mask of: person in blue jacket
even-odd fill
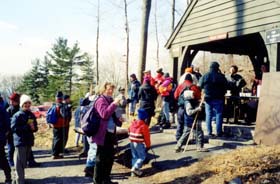
[[[13,135],[13,139],[15,148],[14,157],[14,161],[16,174],[15,181],[14,183],[19,184],[24,184],[25,182],[25,172],[24,170],[26,166],[28,158],[30,154],[31,150],[31,148],[34,144],[34,137],[33,133],[37,131],[38,130],[36,118],[34,114],[32,113],[30,108],[31,106],[31,101],[30,97],[24,94],[20,96],[20,111],[19,111],[12,117],[11,124],[11,130]]]
[[[5,155],[5,147],[4,149],[7,139],[7,135],[10,129],[10,121],[8,113],[6,111],[6,102],[5,102],[0,93],[0,168],[4,170],[5,177],[6,177],[5,183],[10,183],[12,182],[11,175],[11,169],[9,165],[8,161]]]

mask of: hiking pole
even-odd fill
[[[192,125],[191,130],[186,143],[185,147],[183,152],[186,152],[188,144],[189,144],[190,138],[191,136],[190,135],[192,134],[194,127],[197,122],[198,116],[200,111],[199,110],[196,114],[195,118]],[[199,105],[200,108],[201,106],[204,101],[203,99],[202,99]]]

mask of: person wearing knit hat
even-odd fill
[[[14,155],[15,169],[16,173],[16,177],[15,179],[16,183],[25,183],[24,169],[26,166],[27,161],[30,156],[31,150],[31,148],[34,144],[34,137],[33,133],[37,131],[38,130],[36,118],[34,114],[32,113],[30,109],[31,105],[31,98],[23,93],[20,98],[20,105],[21,109],[12,117],[11,124],[11,130],[13,134],[15,150]]]
[[[10,100],[14,102],[18,102],[19,104],[20,98],[20,94],[14,92],[14,94],[13,92],[9,98]]]
[[[223,135],[222,129],[223,119],[223,114],[224,98],[227,88],[228,83],[225,77],[219,70],[219,66],[218,62],[214,61],[210,64],[209,71],[202,76],[199,82],[199,87],[204,91],[205,97],[205,106],[206,122],[208,135],[210,138],[215,136],[212,132],[212,126],[211,121],[212,123],[213,113],[211,112],[215,111],[216,123],[216,133],[219,138]]]
[[[190,74],[192,78],[193,84],[197,84],[196,85],[198,84],[198,80],[195,74],[194,73],[193,68],[191,67],[187,67],[186,69],[185,67],[185,71],[184,74],[180,77],[179,82],[179,84],[182,84],[184,81],[187,74]]]
[[[14,92],[14,93],[11,94],[9,98],[10,100],[10,104],[8,108],[7,107],[7,111],[10,117],[14,117],[12,116],[17,113],[20,109],[20,96],[19,94]],[[14,145],[13,140],[13,136],[10,132],[10,134],[8,134],[7,149],[7,156],[10,167],[14,167],[14,162],[13,157],[15,148]]]
[[[137,113],[138,111],[138,119],[142,120],[146,120],[148,117],[148,115],[146,111],[144,110],[146,109],[140,109],[142,108],[138,109]]]
[[[132,117],[134,115],[136,107],[136,105],[138,102],[139,101],[138,96],[139,89],[141,85],[141,84],[137,79],[135,74],[131,74],[130,77],[130,82],[128,88],[128,97],[129,109],[129,113]]]
[[[24,94],[22,96],[21,94],[20,101],[20,107],[23,108],[23,105],[26,103],[30,103],[30,105],[31,105],[32,102],[30,97]],[[28,106],[26,106],[30,108],[32,106]],[[31,109],[26,109],[29,110]]]
[[[145,121],[148,117],[148,113],[142,108],[141,107],[138,111],[138,120],[133,120],[128,130],[129,134],[130,145],[132,157],[131,163],[132,161],[131,176],[136,176],[140,177],[143,173],[143,171],[141,171],[141,168],[145,159],[147,155],[147,151],[151,148],[150,133],[149,128]]]

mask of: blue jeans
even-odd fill
[[[146,157],[146,153],[144,143],[140,143],[132,142],[130,144],[132,156],[132,168],[139,169],[141,168]]]
[[[207,131],[208,135],[212,134],[212,125],[211,123],[212,119],[214,116],[215,114],[216,122],[216,131],[217,135],[221,135],[222,133],[223,115],[222,117],[223,111],[223,106],[224,102],[225,101],[216,99],[214,100],[206,100],[205,105],[206,121]]]
[[[14,156],[15,147],[13,141],[13,135],[9,135],[8,137],[7,148],[7,159],[10,166],[11,167],[15,166],[14,165],[13,154]]]
[[[135,99],[131,101],[129,105],[129,113],[135,113],[136,106],[137,100]]]
[[[177,127],[176,134],[175,138],[176,136],[176,141],[178,141],[182,135],[183,134],[184,126],[184,107],[179,107],[178,110],[177,116],[178,122]]]
[[[163,100],[162,105],[162,110],[165,117],[166,118],[166,122],[169,123],[170,121],[169,113],[170,111],[169,106],[169,102],[167,102]]]
[[[89,148],[87,156],[86,167],[94,167],[95,165],[96,160],[97,144],[92,142],[91,138],[87,137],[88,142],[89,144]]]

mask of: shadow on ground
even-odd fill
[[[60,184],[69,184],[86,183],[92,183],[92,179],[91,178],[83,177],[78,177],[80,176],[74,177],[68,177],[65,176],[61,177],[51,177],[40,179],[28,179],[27,177],[26,182],[28,184]]]

